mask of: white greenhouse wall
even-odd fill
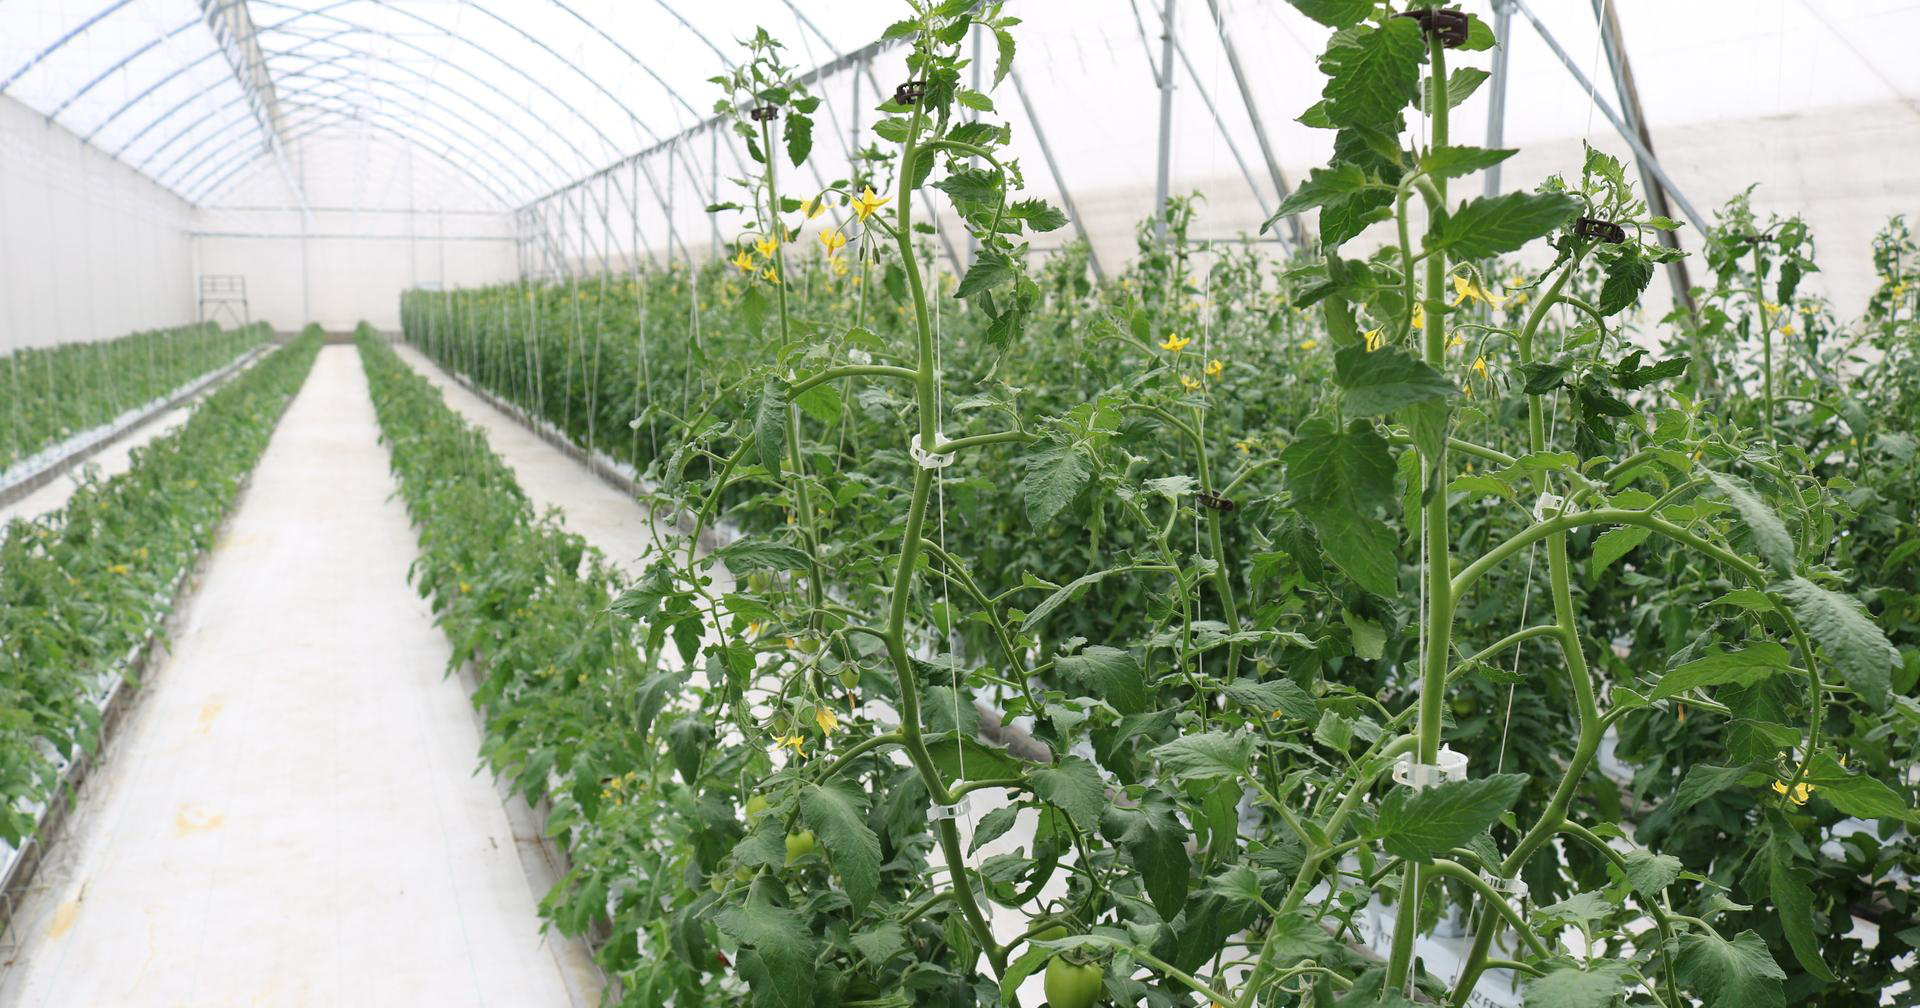
[[[332,331],[346,331],[363,319],[383,329],[398,329],[400,293],[414,286],[470,287],[514,278],[517,266],[512,217],[494,196],[422,145],[408,144],[383,135],[330,133],[294,144],[288,159],[300,189],[297,194],[273,158],[262,158],[195,215],[193,229],[194,260],[199,274],[237,274],[246,278],[251,315],[287,331],[315,321]]]
[[[0,354],[22,347],[113,338],[133,331],[189,323],[196,315],[189,232],[192,209],[186,202],[11,97],[0,98],[0,191]]]

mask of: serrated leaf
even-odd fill
[[[1333,504],[1311,504],[1298,508],[1312,525],[1323,550],[1338,568],[1362,588],[1381,598],[1392,598],[1398,593],[1399,585],[1398,538],[1384,523],[1352,506]]]
[[[1697,764],[1690,769],[1680,785],[1662,807],[1675,816],[1709,797],[1737,784],[1753,770],[1747,766],[1725,767],[1707,764]]]
[[[1513,806],[1526,782],[1526,774],[1501,774],[1482,778],[1447,782],[1416,792],[1396,788],[1382,804],[1376,828],[1388,853],[1423,862],[1472,840]]]
[[[1596,307],[1603,316],[1612,315],[1634,304],[1649,285],[1654,273],[1654,266],[1635,249],[1630,248],[1607,265],[1600,295]]]
[[[1490,149],[1467,146],[1443,146],[1430,149],[1420,158],[1420,167],[1429,174],[1441,178],[1452,178],[1487,168],[1500,163],[1517,153],[1517,149]]]
[[[1516,251],[1534,239],[1547,235],[1574,216],[1580,205],[1573,197],[1560,193],[1533,193],[1518,192],[1467,201],[1437,223],[1427,238],[1425,248],[1430,253],[1444,252],[1455,260],[1481,259]]]
[[[1891,698],[1891,671],[1901,663],[1901,656],[1856,600],[1795,576],[1772,586],[1784,599],[1813,641],[1826,652],[1827,658],[1842,680],[1876,712],[1885,712]]]
[[[1459,394],[1457,386],[1428,364],[1392,347],[1384,347],[1370,352],[1362,345],[1352,345],[1339,350],[1335,356],[1335,383],[1342,388],[1342,405],[1346,413],[1357,416],[1382,415],[1426,400],[1450,398]]]
[[[1563,966],[1525,984],[1524,1008],[1609,1008],[1617,1003],[1630,981],[1631,971],[1625,963],[1599,961],[1590,963],[1585,969],[1575,966]]]
[[[1812,904],[1812,893],[1807,883],[1807,873],[1794,865],[1791,852],[1784,843],[1777,839],[1768,845],[1768,885],[1772,899],[1779,912],[1779,919],[1795,957],[1808,973],[1826,982],[1838,980],[1820,956],[1818,940],[1813,929],[1814,912]]]
[[[1903,798],[1885,783],[1863,774],[1854,774],[1838,764],[1830,754],[1821,751],[1814,758],[1807,774],[1807,782],[1813,786],[1815,792],[1843,813],[1863,819],[1899,819],[1915,821],[1916,817]]]
[[[998,173],[984,168],[961,168],[951,172],[935,183],[934,187],[948,194],[955,202],[990,207],[998,203],[1001,193]]]
[[[1307,691],[1291,680],[1275,679],[1264,682],[1241,678],[1225,685],[1222,690],[1229,700],[1251,709],[1264,718],[1283,715],[1292,720],[1311,723],[1319,718],[1319,706]]]
[[[1286,470],[1286,485],[1297,505],[1337,505],[1344,508],[1360,508],[1392,498],[1395,467],[1386,441],[1366,423],[1358,420],[1346,430],[1336,430],[1330,421],[1316,416],[1301,424],[1294,439],[1280,455]]]
[[[806,159],[812,147],[812,118],[789,109],[784,128],[784,137],[787,150],[791,163],[795,166],[800,166]]]
[[[1040,198],[1030,198],[1016,201],[1008,206],[1007,215],[1012,218],[1023,221],[1034,232],[1050,232],[1066,225],[1070,221],[1063,211]]]
[[[1640,849],[1628,850],[1622,855],[1625,866],[1624,875],[1631,888],[1649,898],[1658,898],[1661,892],[1677,878],[1683,866],[1677,858]]]
[[[857,929],[849,937],[850,943],[868,962],[876,966],[881,965],[906,948],[906,938],[904,930],[897,924],[891,921],[883,921]]]
[[[1185,736],[1149,751],[1148,757],[1161,768],[1163,779],[1170,783],[1177,784],[1200,781],[1235,780],[1247,773],[1254,749],[1254,738],[1243,734],[1230,735],[1223,732],[1216,731]]]
[[[1610,529],[1596,538],[1588,565],[1589,578],[1596,578],[1611,565],[1646,540],[1651,530],[1636,526],[1621,526]]]
[[[1019,485],[1029,523],[1036,528],[1043,527],[1074,499],[1090,478],[1090,468],[1080,452],[1072,445],[1053,445],[1040,451],[1029,454],[1020,461],[1025,471]]]
[[[1061,810],[1082,831],[1091,831],[1097,828],[1109,804],[1105,783],[1096,767],[1081,757],[1065,756],[1054,764],[1034,770],[1029,774],[1029,781],[1035,794]]]
[[[716,563],[724,563],[730,572],[737,575],[757,569],[790,570],[806,569],[809,565],[809,556],[804,550],[789,544],[754,538],[742,538],[715,550],[702,560],[702,567],[710,567]]]
[[[786,444],[788,397],[787,385],[776,376],[769,375],[763,380],[761,394],[755,406],[754,417],[755,444],[762,465],[770,473],[777,476],[781,473]]]
[[[759,968],[750,968],[742,955],[741,968],[758,1003],[787,1008],[805,1008],[812,1004],[817,944],[803,919],[793,910],[776,906],[757,896],[744,906],[729,908],[716,915],[715,923],[721,930],[752,950]]]
[[[1359,23],[1369,15],[1375,5],[1371,0],[1288,0],[1302,14],[1325,26],[1337,29],[1350,27]]]
[[[1281,204],[1263,226],[1262,230],[1284,217],[1339,201],[1368,188],[1369,183],[1364,171],[1357,165],[1349,163],[1326,168],[1313,168],[1308,175]]]
[[[831,786],[813,788],[803,795],[800,804],[801,817],[814,831],[827,853],[829,862],[844,884],[856,915],[864,909],[878,885],[881,850],[878,837],[865,823],[862,809],[851,794]]]
[[[1446,87],[1447,101],[1450,108],[1458,106],[1475,93],[1478,89],[1491,75],[1488,71],[1472,67],[1459,67],[1449,73]]]
[[[987,248],[982,248],[959,284],[954,295],[957,299],[967,299],[1010,283],[1019,275],[1011,260],[1001,253]]]
[[[974,834],[967,850],[970,855],[977,852],[979,848],[1005,834],[1015,825],[1019,807],[1015,805],[1001,805],[986,813],[975,827]]]
[[[1005,29],[997,28],[994,31],[996,46],[996,58],[993,77],[993,85],[997,86],[1010,72],[1016,52],[1015,38]]]
[[[1744,480],[1728,474],[1709,471],[1708,477],[1718,491],[1734,506],[1758,553],[1776,572],[1784,574],[1793,572],[1794,545],[1791,537],[1778,515]]]
[[[1329,78],[1324,91],[1326,118],[1336,126],[1369,126],[1390,121],[1419,95],[1419,73],[1425,56],[1425,40],[1419,26],[1406,19],[1392,19],[1377,28],[1349,28],[1336,33],[1319,65]]]
[[[1785,1008],[1784,973],[1772,958],[1760,936],[1751,930],[1741,932],[1730,942],[1714,934],[1683,934],[1677,940],[1676,972],[1680,981],[1700,997],[1704,1008]]]
[[[1666,672],[1649,696],[1651,700],[1667,699],[1697,687],[1732,684],[1747,686],[1774,675],[1791,671],[1788,652],[1776,642],[1756,642],[1734,652],[1714,651]]]
[[[1136,808],[1113,808],[1107,814],[1103,831],[1127,856],[1141,876],[1150,902],[1163,919],[1172,920],[1183,906],[1188,892],[1191,864],[1187,848],[1189,833],[1178,819],[1174,805],[1158,792],[1150,792]]]
[[[1086,691],[1085,695],[1104,700],[1122,714],[1140,713],[1147,705],[1146,685],[1139,665],[1130,652],[1103,645],[1092,645],[1073,655],[1064,655],[1055,659],[1055,669],[1068,681],[1079,685]]]

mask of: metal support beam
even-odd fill
[[[1207,0],[1221,44],[1263,157],[1278,200],[1284,202],[1290,194],[1290,186],[1280,166],[1262,120],[1256,100],[1219,7],[1218,0]],[[1307,240],[1300,218],[1296,215],[1286,219],[1289,232],[1295,247],[1303,247]]]
[[[1175,0],[1163,0],[1162,13],[1161,57],[1158,68],[1160,92],[1156,185],[1155,222],[1156,239],[1164,245],[1167,235],[1167,205],[1169,197],[1171,149],[1174,44],[1175,40]]]
[[[1608,0],[1594,0],[1593,4],[1619,98],[1628,123],[1649,153],[1653,152],[1653,141],[1644,114],[1613,3]],[[1695,313],[1696,307],[1692,298],[1690,275],[1685,260],[1677,258],[1665,265],[1675,304],[1685,306],[1690,316]],[[1649,209],[1660,216],[1672,216],[1666,189],[1649,169],[1646,160],[1639,163]],[[1673,250],[1680,249],[1677,234],[1661,229],[1656,235],[1662,245]]]
[[[1626,140],[1643,167],[1660,185],[1678,206],[1685,217],[1704,236],[1708,229],[1707,223],[1672,182],[1650,150],[1645,147],[1639,137],[1603,98],[1594,85],[1524,0],[1511,0],[1514,6],[1529,22],[1620,135]]]
[[[249,97],[249,102],[284,181],[298,203],[304,207],[308,204],[303,188],[288,158],[285,143],[286,125],[267,58],[258,42],[256,29],[245,4],[220,3],[215,0],[200,0],[200,6],[236,79]],[[304,215],[310,220],[310,211]]]
[[[1503,149],[1508,87],[1510,75],[1510,58],[1511,42],[1509,35],[1512,11],[1510,0],[1493,0],[1495,47],[1490,81],[1488,121],[1485,146],[1489,149]],[[1502,166],[1497,162],[1486,169],[1484,195],[1490,197],[1500,194]]]
[[[1059,193],[1066,212],[1078,236],[1087,247],[1090,266],[1096,278],[1104,283],[1106,278],[1089,235],[1043,130],[1016,68],[1010,72],[1009,79],[1032,127],[1038,147]]]

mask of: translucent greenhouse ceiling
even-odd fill
[[[905,8],[901,0],[294,0],[7,0],[0,4],[0,93],[172,194],[122,192],[114,206],[145,220],[172,220],[192,235],[190,273],[246,273],[268,318],[392,322],[394,295],[405,286],[475,284],[521,273],[548,275],[713,253],[729,234],[703,207],[728,196],[745,154],[703,124],[719,92],[709,79],[742,51],[736,41],[761,26],[786,42],[789,62],[806,69],[836,63],[813,86],[825,101],[813,170],[795,184],[821,186],[842,175],[850,143],[903,73],[899,48],[867,48]],[[1754,182],[1760,208],[1807,215],[1830,264],[1818,287],[1850,311],[1872,284],[1866,242],[1888,216],[1920,205],[1920,65],[1909,53],[1920,22],[1915,0],[1602,0],[1618,22],[1653,148],[1677,190],[1702,217]],[[1029,189],[1071,205],[1106,269],[1126,259],[1155,197],[1162,0],[1012,0],[1021,17],[1017,78],[995,90],[996,114],[1013,124]],[[1175,0],[1170,192],[1204,192],[1197,233],[1222,240],[1256,232],[1279,189],[1249,114],[1249,97],[1284,185],[1325,160],[1330,136],[1293,121],[1318,95],[1325,31],[1279,0]],[[1603,102],[1622,108],[1591,0],[1530,0],[1511,14],[1504,144],[1522,148],[1499,179],[1510,190],[1577,167],[1581,141],[1632,154],[1574,72],[1596,83]],[[1,167],[13,220],[42,221],[49,191],[76,185],[45,150],[9,137]],[[1492,88],[1484,85],[1457,115],[1456,142],[1481,142]],[[1492,21],[1492,0],[1469,0],[1465,6]],[[1239,57],[1244,94],[1221,38]],[[34,240],[10,227],[10,244]]]

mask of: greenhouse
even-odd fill
[[[0,0],[0,1006],[536,1006],[1356,1008],[1857,1008],[1920,1004],[1920,246],[1920,2],[1905,0],[683,0]]]

